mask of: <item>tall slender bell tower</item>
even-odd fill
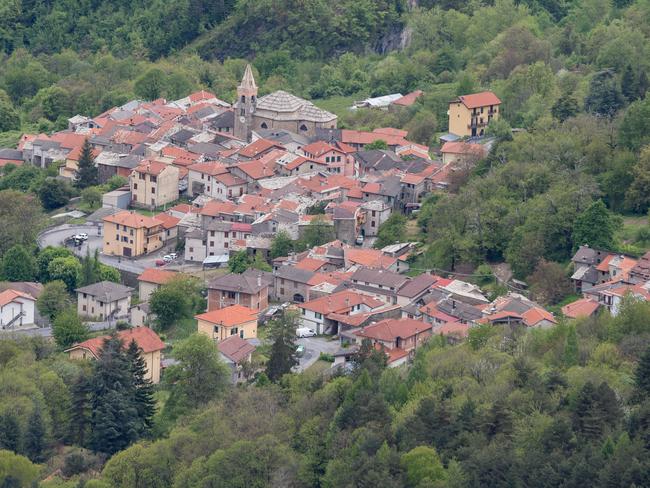
[[[237,100],[234,107],[235,112],[234,127],[234,136],[250,143],[253,129],[252,117],[256,106],[258,89],[255,82],[250,64],[247,64],[241,83],[237,89]]]

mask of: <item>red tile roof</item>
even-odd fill
[[[228,173],[228,169],[224,164],[217,162],[205,162],[193,164],[188,167],[189,170],[208,175],[214,176]]]
[[[110,216],[104,217],[103,221],[122,225],[133,228],[150,228],[163,225],[161,224],[163,223],[156,219],[136,213],[127,211],[123,211]]]
[[[371,325],[365,327],[354,333],[358,336],[388,342],[392,342],[398,338],[406,338],[411,337],[419,333],[432,329],[432,325],[415,319],[401,318],[403,319],[386,319]]]
[[[235,167],[242,171],[252,179],[255,180],[266,178],[274,176],[275,169],[276,165],[275,161],[252,160],[246,162],[240,163]]]
[[[478,144],[469,143],[461,141],[457,141],[453,142],[447,142],[442,146],[441,151],[442,153],[455,154],[473,154],[481,157],[485,155],[486,151],[482,145]]]
[[[589,298],[583,298],[568,304],[562,307],[562,312],[565,316],[569,318],[588,317],[592,315],[596,312],[600,305],[595,301]]]
[[[143,162],[133,170],[134,172],[153,175],[159,175],[166,169],[170,166],[164,163],[153,161],[147,161]]]
[[[457,336],[463,338],[467,337],[469,332],[469,324],[465,324],[458,322],[448,322],[436,328],[435,333],[445,336],[451,335],[452,336]]]
[[[244,360],[246,360],[251,353],[255,351],[256,348],[249,342],[236,335],[233,335],[221,341],[217,345],[219,352],[235,363],[238,364]]]
[[[166,213],[162,212],[154,216],[155,219],[160,221],[165,229],[171,229],[177,226],[181,219],[170,215]]]
[[[137,280],[140,281],[162,285],[180,275],[177,272],[155,268],[146,268],[137,278]]]
[[[194,103],[204,100],[208,100],[216,98],[217,97],[213,93],[202,90],[200,90],[189,95],[189,100]]]
[[[323,141],[317,141],[303,147],[302,150],[305,153],[311,154],[315,157],[319,157],[324,154],[331,151],[335,151],[340,152],[340,150]]]
[[[156,333],[151,329],[147,327],[137,327],[117,332],[117,337],[122,340],[123,347],[127,348],[133,339],[142,351],[146,353],[163,350],[165,345]],[[110,336],[106,335],[87,340],[74,345],[65,352],[81,348],[89,350],[96,358],[98,358],[105,339]]]
[[[557,323],[555,319],[551,313],[541,308],[537,307],[533,307],[522,314],[523,319],[525,324],[530,327],[534,326],[543,321],[546,320],[552,323]]]
[[[372,309],[382,306],[382,302],[368,295],[363,294],[354,290],[345,290],[302,303],[297,306],[325,315],[332,313],[347,313],[356,305],[363,304]]]
[[[211,311],[201,314],[195,316],[196,319],[228,327],[235,326],[256,320],[257,320],[257,312],[254,310],[238,304],[236,305],[232,305],[224,308]]]
[[[225,214],[232,215],[236,209],[237,205],[229,201],[219,201],[213,200],[206,203],[199,213],[202,215],[211,216],[215,217],[221,214]]]
[[[415,102],[423,93],[420,89],[410,93],[392,102],[394,105],[407,106],[412,106]]]
[[[294,265],[295,268],[302,269],[310,271],[316,271],[328,264],[327,261],[322,260],[308,257],[306,257]]]
[[[401,182],[403,183],[416,185],[421,183],[424,181],[425,177],[421,175],[410,173],[408,173],[402,177]]]
[[[373,130],[373,133],[383,134],[391,136],[406,138],[408,135],[408,131],[406,130],[389,127],[385,127],[383,128],[377,128]]]
[[[243,157],[248,158],[254,158],[264,152],[269,150],[273,148],[278,148],[283,149],[283,146],[273,141],[261,138],[241,149],[238,154]]]
[[[468,109],[493,105],[497,105],[502,104],[500,100],[493,92],[489,91],[482,92],[468,95],[460,96],[458,98],[459,101],[465,105]]]
[[[238,186],[245,185],[246,181],[228,172],[216,175],[214,179],[221,183],[226,187],[231,186]]]
[[[14,301],[18,298],[21,298],[33,301],[36,301],[36,299],[30,295],[13,289],[8,289],[0,293],[0,308]]]

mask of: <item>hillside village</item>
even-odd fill
[[[101,280],[76,289],[78,316],[98,321],[104,329],[122,321],[132,325],[137,343],[153,333],[155,346],[142,346],[144,353],[157,352],[147,359],[148,376],[156,383],[160,382],[165,347],[152,330],[158,322],[147,301],[153,292],[185,271],[227,268],[234,257],[247,259],[244,269],[205,280],[208,309],[196,316],[196,330],[210,337],[235,370],[234,382],[241,381],[241,365],[259,345],[258,324],[288,307],[299,311],[299,334],[335,337],[338,345],[314,352],[332,354],[334,369],[351,361],[365,339],[387,355],[389,366],[398,366],[412,359],[418,345],[439,334],[454,342],[466,339],[471,328],[486,324],[548,329],[558,323],[556,315],[532,300],[520,282],[504,282],[505,295],[493,295],[450,271],[410,269],[420,251],[419,243],[398,238],[384,247],[373,246],[383,225],[395,214],[414,216],[429,194],[446,191],[453,174],[473,166],[486,156],[494,139],[485,135],[487,125],[499,117],[500,100],[491,91],[465,95],[449,102],[449,133],[441,135],[439,152],[408,140],[408,131],[387,127],[368,132],[337,128],[337,116],[282,90],[258,98],[258,88],[249,64],[237,90],[237,99],[233,105],[202,89],[176,101],[160,99],[149,102],[135,100],[91,118],[78,115],[69,119],[69,129],[52,134],[23,134],[17,149],[0,149],[1,165],[33,165],[44,168],[58,163],[59,179],[78,180],[83,154],[95,166],[98,185],[117,176],[127,178],[128,184],[102,195],[102,207],[86,218],[92,233],[86,251],[97,251],[102,261],[119,269],[123,262],[138,263],[139,274],[131,286]],[[646,301],[650,295],[649,256],[637,259],[583,246],[575,253],[573,281],[578,299],[563,306],[559,314],[570,319],[592,316],[602,307],[615,315],[627,293]],[[42,286],[35,283],[36,293],[18,283],[2,293],[2,332],[28,331],[39,324],[35,304]],[[356,106],[385,110],[414,103],[423,92],[365,100]],[[98,358],[98,338],[72,345],[69,357]],[[306,247],[275,256],[272,249],[279,234],[293,243],[308,240]],[[68,235],[59,245],[72,242],[79,254],[88,236]]]

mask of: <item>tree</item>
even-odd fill
[[[140,352],[140,348],[133,339],[129,345],[126,353],[131,369],[135,391],[134,399],[135,407],[138,413],[139,425],[136,427],[140,438],[151,430],[153,423],[153,417],[155,413],[156,407],[152,382],[146,377],[147,373],[147,368],[146,363]]]
[[[0,98],[0,132],[3,132],[20,129],[20,118],[18,113],[13,106],[10,101]]]
[[[622,144],[633,151],[637,151],[650,143],[650,96],[631,104],[626,111],[622,121],[619,127],[619,137]]]
[[[590,82],[588,95],[585,99],[585,109],[589,112],[601,117],[605,117],[612,118],[623,105],[623,98],[614,71],[607,69],[594,74]]]
[[[93,186],[85,188],[81,191],[81,199],[84,204],[90,209],[96,209],[100,207],[102,203],[102,193],[98,187]]]
[[[40,201],[45,209],[49,210],[60,208],[69,202],[70,194],[67,183],[53,178],[48,178],[41,185],[38,193]]]
[[[113,175],[106,183],[108,187],[109,191],[112,191],[125,186],[128,186],[128,179],[122,176],[117,175]]]
[[[646,397],[650,396],[650,345],[641,357],[637,366],[635,373],[635,380],[636,386],[639,392]]]
[[[15,452],[19,451],[21,436],[21,432],[20,425],[16,416],[13,412],[6,410],[0,417],[0,449],[4,449]]]
[[[135,392],[131,366],[124,351],[123,343],[115,334],[104,340],[97,360],[94,364],[93,373],[90,381],[91,389],[89,397],[89,406],[91,414],[89,423],[90,445],[94,451],[112,454],[125,448],[137,438],[139,417],[134,402]]]
[[[388,150],[388,145],[386,141],[381,139],[377,139],[377,140],[365,145],[364,150]]]
[[[316,215],[306,227],[302,240],[306,247],[310,248],[324,244],[334,239],[334,228],[331,222],[321,215]]]
[[[28,245],[33,245],[36,241],[36,237],[44,222],[44,218],[41,207],[37,200],[31,195],[27,195],[18,191],[8,190],[0,191],[0,237],[0,255],[4,254],[6,250],[17,244]]]
[[[56,280],[45,284],[41,293],[37,300],[37,307],[42,316],[47,317],[51,322],[64,310],[68,309],[71,305],[70,296],[67,291],[65,284],[61,280]]]
[[[288,256],[293,249],[293,241],[288,233],[284,230],[279,230],[274,237],[271,245],[270,254],[271,259]]]
[[[66,349],[76,343],[82,342],[88,338],[89,331],[86,325],[82,322],[74,308],[70,307],[57,315],[54,321],[52,329],[53,334],[56,344],[62,349]]]
[[[380,249],[386,246],[400,242],[404,239],[406,231],[407,218],[403,215],[401,213],[393,212],[386,221],[382,223],[379,227],[377,235],[377,239],[374,244],[375,248]]]
[[[271,348],[269,359],[266,370],[266,374],[270,380],[276,382],[284,375],[290,372],[293,367],[298,364],[296,353],[296,331],[299,326],[299,318],[297,312],[285,311],[283,315],[278,318],[271,320],[268,325]]]
[[[60,257],[74,257],[74,255],[70,249],[63,247],[56,247],[48,246],[41,250],[36,259],[38,279],[42,284],[52,280],[48,272],[48,266],[53,259]]]
[[[602,200],[597,200],[578,215],[574,223],[573,234],[574,249],[576,249],[581,245],[588,245],[597,249],[610,250],[614,247],[615,222]]]
[[[639,213],[647,213],[650,208],[650,146],[642,149],[638,162],[632,169],[632,181],[625,196],[626,206],[631,209]]]
[[[554,104],[551,109],[552,116],[561,122],[563,122],[569,118],[574,116],[578,113],[579,109],[577,100],[570,95],[563,95]]]
[[[40,472],[40,468],[25,457],[6,450],[0,450],[0,478],[3,488],[16,488],[32,486],[37,482]]]
[[[165,284],[151,294],[149,301],[151,310],[156,316],[156,320],[159,327],[164,330],[182,319],[190,318],[204,308],[205,302],[202,296],[203,285],[197,278],[186,276],[179,276]]]
[[[251,264],[251,268],[266,272],[272,272],[272,268],[264,258],[261,254],[257,253],[254,259]]]
[[[577,334],[574,326],[569,326],[564,351],[564,363],[566,367],[570,367],[578,365],[579,361],[579,352]]]
[[[249,268],[251,264],[251,260],[246,250],[241,250],[231,255],[228,262],[229,271],[232,273],[241,274],[245,272]]]
[[[81,265],[77,258],[71,256],[69,257],[57,257],[51,260],[47,268],[47,272],[51,280],[60,280],[64,282],[69,292],[72,292],[77,286],[77,281],[79,273],[81,269]]]
[[[559,264],[554,262],[541,259],[535,268],[534,272],[527,279],[535,299],[545,304],[553,305],[559,302],[572,292],[572,288],[571,283],[563,267]]]
[[[166,75],[160,69],[154,68],[144,73],[141,77],[136,80],[134,87],[135,94],[140,97],[146,100],[154,100],[162,96],[166,81]]]
[[[3,255],[1,265],[1,274],[6,280],[15,282],[22,281],[34,281],[36,274],[36,265],[34,257],[23,245],[15,245]]]
[[[622,75],[621,80],[621,89],[623,96],[629,101],[627,102],[632,102],[639,98],[639,81],[636,74],[633,69],[631,64],[628,64],[625,69]]]
[[[220,358],[219,353],[213,342],[206,335],[195,333],[177,344],[174,349],[175,357],[180,364],[170,367],[169,376],[173,381],[172,395],[177,397],[176,401],[192,407],[203,404],[217,397],[225,388],[228,383],[228,371],[226,366]]]
[[[95,164],[95,159],[92,147],[88,139],[86,139],[82,147],[78,163],[76,186],[82,189],[93,186],[98,184],[98,170]]]
[[[445,478],[445,471],[441,461],[435,449],[425,446],[418,446],[401,456],[401,463],[406,472],[407,486],[416,488],[425,480],[432,482],[438,481]]]
[[[46,446],[46,431],[42,416],[41,408],[39,404],[35,403],[31,414],[28,420],[24,441],[24,451],[27,456],[32,462],[39,463],[45,459],[44,454]]]

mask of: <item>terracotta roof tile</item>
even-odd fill
[[[492,105],[497,105],[502,104],[500,100],[492,91],[488,91],[478,93],[461,96],[458,97],[458,100],[470,109],[474,108],[487,106]]]
[[[257,320],[257,312],[247,307],[237,304],[204,313],[195,316],[196,319],[228,327],[236,326],[242,324],[252,321]]]
[[[103,221],[122,225],[134,228],[150,228],[162,225],[162,222],[154,218],[142,215],[137,213],[127,211],[123,211],[110,216],[104,217]]]
[[[600,305],[595,301],[589,298],[583,298],[568,304],[562,307],[562,312],[566,317],[573,318],[584,317],[588,317],[592,315],[596,312]]]
[[[420,333],[432,329],[432,325],[419,320],[403,318],[401,319],[386,319],[371,325],[365,327],[355,333],[355,335],[372,339],[389,342],[395,341],[398,338],[406,338],[414,336],[416,333]]]
[[[18,298],[21,298],[33,301],[36,301],[36,299],[30,295],[13,289],[10,289],[0,292],[0,308],[7,304],[12,302]]]
[[[132,340],[136,342],[142,351],[146,353],[163,350],[165,345],[156,333],[151,329],[147,327],[137,327],[117,332],[117,337],[122,340],[124,348],[127,348]],[[106,335],[87,340],[74,345],[65,352],[80,348],[89,350],[96,358],[98,358],[105,339],[110,336]]]
[[[146,268],[137,278],[137,280],[140,281],[162,285],[179,276],[179,273],[173,271],[165,270],[154,268]]]
[[[248,356],[257,349],[249,342],[241,338],[237,335],[233,335],[223,340],[218,342],[217,347],[219,352],[238,365],[242,361],[248,358]]]

